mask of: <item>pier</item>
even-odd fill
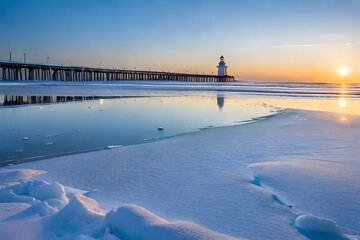
[[[206,74],[179,73],[171,72],[150,71],[132,70],[125,70],[85,67],[69,66],[45,64],[10,62],[0,61],[0,80],[28,80],[51,81],[82,82],[123,81],[168,81],[191,82],[230,82],[235,81],[234,76],[221,76]]]

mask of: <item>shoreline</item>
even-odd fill
[[[201,131],[205,131],[211,129],[224,128],[249,124],[255,123],[261,121],[274,117],[279,114],[281,114],[288,109],[281,109],[275,111],[275,112],[265,116],[258,117],[258,118],[241,121],[234,122],[233,124],[220,126],[207,126],[199,128],[195,131],[181,133],[169,136],[162,137],[158,138],[144,140],[144,142],[136,143],[135,144],[121,145],[116,146],[116,148],[121,147],[139,145],[168,139],[184,135],[192,134]],[[67,152],[50,155],[30,157],[29,158],[12,160],[0,163],[0,168],[5,168],[38,161],[43,161],[55,158],[62,157],[70,156],[80,154],[101,151],[111,150],[110,146],[106,146],[98,148],[81,150],[72,152]]]
[[[135,95],[145,96],[174,95],[172,92],[187,94],[196,94],[200,92],[206,94],[222,93],[223,94],[243,94],[263,96],[308,97],[326,97],[330,98],[335,97],[360,98],[360,85],[356,84],[352,86],[336,85],[323,84],[324,89],[319,91],[319,85],[294,84],[294,87],[286,87],[286,84],[278,85],[271,83],[268,87],[267,83],[262,84],[256,83],[246,82],[246,84],[226,83],[195,83],[163,81],[134,81],[106,82],[86,82],[82,83],[72,82],[33,81],[13,81],[15,82],[6,81],[0,82],[0,86],[3,85],[2,94],[20,94],[25,92],[29,95],[29,91],[34,91],[33,94],[38,95],[48,94],[49,89],[46,89],[47,92],[41,92],[41,88],[51,87],[54,90],[59,87],[66,88],[75,88],[77,87],[88,88],[88,90],[80,89],[76,89],[78,96],[94,96],[98,95],[111,96],[130,96],[137,92]],[[93,87],[97,88],[97,92],[88,92]],[[74,95],[74,92],[69,93],[65,90],[62,90],[65,95],[70,94]],[[99,88],[103,88],[102,90],[104,94],[99,94]],[[50,95],[60,94],[59,92],[55,92]]]

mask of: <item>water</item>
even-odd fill
[[[274,110],[281,108],[292,108],[310,110],[335,112],[334,119],[343,123],[351,123],[351,119],[360,114],[360,85],[319,84],[299,83],[257,83],[245,82],[204,84],[200,83],[156,82],[86,83],[71,83],[14,81],[10,82],[2,81],[0,91],[0,165],[15,164],[27,160],[91,150],[103,149],[108,146],[138,144],[157,139],[195,131],[204,128],[246,123],[256,118],[273,114]]]
[[[159,97],[119,97],[81,96],[74,97],[70,96],[25,96],[3,95],[0,98],[0,117],[1,121],[0,132],[0,153],[1,165],[14,164],[30,158],[35,158],[60,154],[66,154],[88,150],[103,149],[109,146],[137,144],[156,139],[199,130],[200,128],[213,127],[244,123],[255,118],[268,115],[273,113],[274,108],[258,103],[253,103],[235,98],[226,98],[222,95],[197,97],[187,96]]]
[[[110,82],[103,82],[99,83],[95,82],[80,83],[76,82],[57,82],[35,81],[0,81],[1,87],[0,93],[16,95],[22,95],[25,93],[28,95],[45,95],[51,92],[60,92],[68,96],[73,96],[75,92],[79,96],[96,96],[100,93],[104,96],[145,96],[162,94],[163,95],[172,95],[176,92],[184,92],[198,96],[200,94],[206,92],[261,95],[282,96],[311,97],[336,97],[344,95],[348,97],[356,98],[360,98],[360,84],[343,84],[307,83],[273,83],[251,82],[215,83],[179,82],[153,81],[132,81]]]

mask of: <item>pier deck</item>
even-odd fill
[[[0,61],[0,80],[32,80],[55,81],[70,81],[74,82],[97,81],[123,81],[140,80],[172,81],[195,82],[228,82],[235,81],[233,76],[225,76],[221,77],[216,75],[167,72],[132,70],[128,70],[97,68],[87,67],[69,66],[45,64],[10,62]]]

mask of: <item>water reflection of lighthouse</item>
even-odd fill
[[[218,95],[217,98],[217,104],[219,108],[219,110],[223,110],[222,109],[224,105],[224,96],[222,95]]]

